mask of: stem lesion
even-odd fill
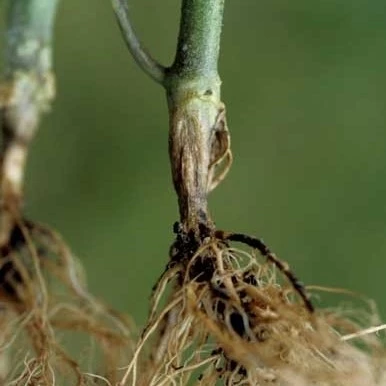
[[[212,229],[213,225],[208,208],[208,194],[215,186],[216,174],[214,170],[226,151],[230,153],[229,140],[222,140],[229,137],[225,119],[225,113],[224,106],[221,101],[207,97],[192,97],[182,102],[178,99],[169,99],[170,113],[169,146],[170,160],[174,185],[178,199],[180,214],[180,220],[187,231],[191,229],[199,230],[200,224]],[[229,170],[230,164],[229,162],[224,169]]]
[[[41,116],[50,106],[55,94],[55,87],[54,76],[52,72],[52,50],[51,46],[53,26],[58,0],[13,0],[9,2],[8,11],[5,68],[4,80],[0,89],[0,122],[3,140],[1,149],[0,170],[0,197],[1,201],[0,220],[0,247],[6,246],[12,231],[21,217],[23,197],[23,185],[26,161],[29,147],[37,131]]]

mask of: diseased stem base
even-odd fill
[[[208,195],[219,183],[225,176],[230,168],[232,159],[230,148],[230,139],[225,114],[225,108],[219,97],[219,81],[212,82],[205,79],[199,79],[188,82],[182,79],[172,83],[168,92],[170,131],[169,129],[169,152],[174,186],[177,194],[180,214],[180,222],[186,232],[193,230],[199,239],[199,227],[214,228],[208,210]]]
[[[0,248],[4,247],[8,242],[12,228],[13,228],[20,217],[22,202],[24,172],[27,155],[27,149],[25,145],[17,142],[16,140],[6,146],[1,163],[1,180],[0,185],[2,201],[0,215]]]
[[[18,221],[22,218],[23,188],[25,169],[29,147],[36,133],[42,112],[46,111],[55,94],[55,82],[52,73],[37,74],[33,72],[17,72],[6,82],[2,86],[0,90],[0,121],[3,138],[3,146],[1,151],[0,168],[0,248],[4,247],[8,242],[12,230]]]

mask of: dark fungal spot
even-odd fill
[[[240,337],[244,337],[243,336],[245,332],[245,328],[244,321],[242,317],[239,313],[235,312],[233,312],[230,316],[230,322],[233,329]]]

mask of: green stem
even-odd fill
[[[180,28],[178,42],[177,53],[171,71],[183,77],[190,76],[208,77],[217,77],[217,67],[220,45],[220,38],[224,5],[224,0],[186,0],[182,1]]]
[[[6,244],[16,220],[21,214],[24,174],[29,145],[35,134],[39,124],[41,114],[49,108],[54,95],[54,77],[52,73],[52,49],[51,45],[54,21],[58,0],[9,0],[7,26],[5,56],[5,80],[1,86],[0,101],[0,121],[3,137],[1,153],[0,174],[0,193],[2,205],[0,212],[0,247]]]

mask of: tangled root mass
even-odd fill
[[[246,251],[233,248],[222,232],[208,233],[202,232],[198,240],[193,232],[185,233],[177,228],[177,238],[171,249],[170,263],[154,288],[149,320],[135,351],[121,384],[160,386],[165,385],[297,385],[385,385],[385,354],[381,339],[371,335],[356,336],[363,326],[338,311],[315,311],[307,295],[299,290],[295,276],[281,269],[281,264],[289,270],[285,263],[277,263],[268,257],[268,263],[259,261],[256,250]],[[354,334],[354,341],[344,339],[345,334]],[[367,322],[376,316],[369,312]],[[165,306],[164,298],[169,291]],[[297,301],[299,294],[302,302]]]
[[[121,377],[119,368],[132,351],[131,323],[128,319],[113,311],[96,299],[87,291],[80,265],[60,236],[47,227],[28,221],[20,221],[14,228],[8,243],[0,252],[0,385],[88,385],[103,384],[112,385]],[[78,342],[82,342],[79,355],[72,355],[67,346],[73,346]]]

